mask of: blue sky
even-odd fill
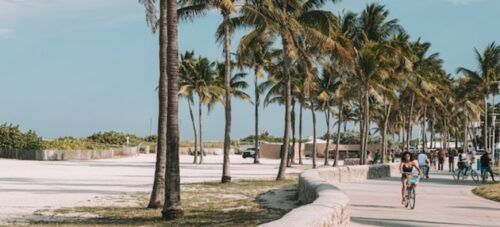
[[[20,124],[23,129],[34,129],[43,137],[54,137],[66,135],[85,136],[97,131],[114,130],[149,135],[150,118],[153,120],[153,133],[156,129],[157,99],[155,89],[158,78],[157,39],[146,26],[143,7],[133,0],[0,0],[0,122]],[[385,5],[390,10],[392,18],[398,18],[414,40],[419,37],[433,44],[432,51],[440,53],[445,62],[445,67],[452,75],[459,66],[475,68],[473,48],[477,47],[481,50],[492,41],[500,42],[500,30],[498,26],[500,0],[387,0],[383,1],[345,0],[341,3],[325,7],[335,12],[347,11],[360,12],[368,2],[378,2]],[[180,51],[191,50],[215,60],[222,60],[222,48],[215,44],[214,31],[221,20],[220,14],[214,13],[190,23],[182,23],[179,28]],[[233,105],[233,138],[240,138],[253,132],[253,106],[236,100]],[[261,129],[280,136],[283,129],[283,107],[271,106],[261,110]],[[220,105],[205,118],[204,138],[212,140],[223,139],[223,110]],[[183,100],[180,106],[182,139],[192,139],[192,133],[186,104]],[[305,117],[304,136],[312,135],[310,115],[306,110]],[[318,133],[323,134],[325,130],[323,114],[318,113]],[[241,31],[233,40],[236,47]]]

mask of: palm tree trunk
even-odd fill
[[[148,204],[148,208],[153,208],[155,209],[163,207],[165,198],[165,184],[167,140],[167,125],[168,91],[168,83],[167,60],[167,42],[168,38],[167,33],[167,8],[165,2],[161,0],[159,26],[160,37],[159,38],[159,55],[160,73],[158,93],[159,103],[158,128],[155,171],[152,191],[149,203]]]
[[[203,99],[201,94],[199,94],[198,107],[199,112],[198,110],[199,131],[198,136],[199,136],[199,140],[200,156],[199,164],[202,164],[203,162],[205,151],[204,153],[203,135],[203,118],[202,111],[203,105],[202,99]]]
[[[483,132],[484,142],[484,148],[485,152],[489,152],[488,147],[489,149],[488,142],[488,107],[487,96],[485,96],[484,101],[484,128]],[[464,147],[469,145],[465,144],[464,143]]]
[[[302,103],[300,103],[299,120],[299,164],[301,165],[303,164],[302,155],[302,125],[303,111],[303,107]]]
[[[423,145],[423,149],[425,153],[427,151],[426,147],[427,142],[426,131],[427,113],[427,106],[424,106],[423,112],[424,111],[422,122],[422,129]]]
[[[230,48],[231,46],[229,22],[230,18],[230,12],[227,10],[223,11],[224,21],[224,44],[225,66],[224,84],[225,92],[225,125],[224,142],[223,169],[221,183],[226,183],[231,182],[230,163],[230,149],[231,121],[231,88],[230,84],[231,76],[231,57]]]
[[[291,167],[291,164],[295,164],[295,147],[296,143],[295,128],[295,121],[296,117],[295,110],[295,99],[292,98],[292,104],[291,119],[292,123],[291,121],[292,127],[291,126],[292,134],[292,149],[291,154],[288,160],[289,160],[287,166]]]
[[[370,120],[369,111],[369,88],[367,87],[365,91],[365,101],[363,109],[364,113],[364,118],[363,120],[364,124],[363,129],[364,133],[363,137],[363,151],[364,157],[363,164],[366,164],[367,153],[367,149],[369,133],[369,124]]]
[[[167,67],[168,71],[168,106],[167,129],[167,151],[166,178],[167,179],[165,190],[165,201],[161,216],[166,220],[171,220],[181,218],[185,215],[181,206],[179,156],[179,135],[178,102],[179,80],[177,29],[177,2],[174,0],[167,0],[167,22],[168,34],[167,57],[168,63]],[[165,4],[165,0],[162,0],[160,4]]]
[[[403,122],[402,129],[402,151],[405,151],[406,147],[406,134],[405,136],[406,128],[406,117],[404,113],[403,112],[403,116],[402,118]]]
[[[194,135],[194,155],[193,164],[195,164],[199,161],[197,161],[198,155],[198,139],[196,126],[193,112],[192,107],[192,101],[188,96],[188,102],[189,112],[192,124]]]
[[[259,138],[259,132],[258,134],[259,128],[259,113],[260,97],[258,85],[258,77],[256,72],[254,83],[255,91],[255,126],[254,143],[255,151],[254,160],[254,164],[259,164],[260,162],[260,157]]]
[[[343,122],[343,116],[342,112],[343,108],[343,100],[341,100],[339,106],[338,120],[337,129],[336,145],[335,152],[335,157],[333,166],[339,166],[339,159],[340,161],[339,154],[339,148],[341,136],[340,137],[341,126]]]
[[[465,106],[464,107],[464,113],[465,117],[464,122],[464,139],[463,148],[466,153],[468,152],[468,112]]]
[[[387,133],[389,118],[392,106],[393,105],[389,104],[383,109],[385,110],[384,119],[384,124],[382,132],[382,155],[381,153],[382,164],[385,160],[385,157],[387,153]]]
[[[411,100],[409,116],[408,120],[408,124],[407,141],[407,151],[409,151],[409,149],[412,137],[412,131],[413,113],[414,103],[415,99],[415,95],[412,95],[412,99]]]
[[[325,117],[327,130],[326,135],[327,136],[325,149],[324,150],[324,164],[325,166],[330,165],[329,162],[329,151],[330,133],[330,113],[329,108],[327,105],[327,109],[325,113]]]
[[[312,156],[313,168],[316,168],[316,116],[314,108],[314,103],[311,99],[311,110],[313,125],[313,141],[312,152]]]
[[[286,171],[286,164],[288,157],[288,150],[290,145],[289,142],[290,138],[291,118],[291,82],[290,65],[289,67],[290,61],[289,55],[290,53],[290,38],[288,33],[282,33],[283,57],[284,82],[285,84],[285,122],[283,142],[283,151],[280,164],[279,171],[277,176],[277,180],[284,180]],[[287,10],[286,3],[283,10]]]

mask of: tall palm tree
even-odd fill
[[[182,94],[196,93],[198,97],[198,130],[200,157],[199,164],[203,163],[204,156],[203,133],[203,107],[208,105],[208,110],[211,111],[213,106],[216,102],[223,102],[222,97],[224,90],[221,85],[221,80],[217,77],[216,62],[212,62],[205,57],[199,56],[194,62],[191,72],[188,76],[183,78],[183,82],[180,90]]]
[[[230,15],[235,9],[233,4],[233,0],[181,0],[180,2],[183,7],[179,10],[181,18],[191,18],[197,15],[202,15],[213,9],[221,10],[220,11],[223,17],[223,29],[222,35],[217,37],[221,37],[224,45],[225,67],[224,85],[225,93],[224,97],[225,117],[224,145],[223,172],[221,180],[221,183],[226,183],[231,182],[230,169],[230,162],[229,158],[230,152],[230,146],[231,138],[230,140],[231,128],[231,89],[230,85],[231,75],[231,38],[232,32],[231,19]]]
[[[165,200],[162,212],[162,217],[166,220],[171,220],[183,217],[185,215],[181,205],[180,186],[179,155],[179,137],[178,114],[178,102],[179,80],[178,53],[177,14],[177,2],[174,0],[160,0],[160,8],[164,9],[166,3],[166,11],[161,10],[160,14],[167,14],[167,26],[168,38],[166,43],[167,49],[167,68],[168,82],[167,137],[167,147],[166,176],[167,180],[165,188]],[[164,15],[160,15],[161,19]],[[159,29],[163,29],[161,25]]]
[[[148,208],[153,208],[155,209],[163,207],[165,192],[165,179],[167,140],[167,109],[168,101],[167,97],[168,89],[167,56],[167,9],[165,1],[161,1],[160,10],[160,18],[157,19],[156,0],[139,0],[139,2],[145,6],[148,25],[151,27],[154,34],[159,28],[159,57],[160,73],[158,91],[159,104],[158,127],[155,170],[153,186],[152,191],[148,205]]]
[[[326,1],[322,0],[310,0],[306,1],[294,0],[283,0],[279,1],[269,0],[251,0],[241,8],[241,21],[251,26],[258,31],[268,31],[280,37],[283,51],[283,82],[285,86],[284,94],[286,99],[285,106],[285,122],[282,151],[282,155],[278,173],[277,180],[281,180],[285,179],[285,174],[288,157],[288,150],[290,139],[292,94],[291,96],[292,82],[290,71],[291,62],[293,57],[292,53],[295,49],[302,53],[297,47],[301,40],[315,41],[320,46],[332,46],[334,42],[328,37],[329,33],[321,33],[319,28],[328,28],[334,15],[329,12],[318,10]],[[302,67],[305,67],[310,79],[312,78],[312,63],[306,55],[301,55],[305,57]]]
[[[264,69],[268,68],[271,63],[273,56],[271,49],[272,42],[270,34],[260,33],[255,31],[246,35],[241,38],[237,53],[238,59],[238,64],[241,68],[246,67],[252,69],[255,75],[254,80],[254,92],[255,100],[254,104],[255,110],[254,114],[255,118],[254,145],[256,152],[254,156],[254,164],[260,163],[259,134],[259,110],[261,89],[259,89],[259,79],[264,77]]]
[[[194,101],[194,90],[190,84],[191,80],[190,79],[191,76],[196,73],[195,71],[195,67],[197,63],[194,57],[194,51],[186,51],[185,54],[181,55],[180,72],[180,92],[179,92],[182,97],[185,97],[188,103],[188,107],[191,121],[194,135],[194,156],[193,163],[196,164],[198,163],[198,135],[196,125],[192,108]]]
[[[473,89],[483,95],[484,101],[484,114],[483,135],[485,150],[487,153],[488,151],[488,96],[493,93],[496,94],[498,91],[498,84],[497,80],[500,74],[500,46],[498,46],[493,42],[486,47],[482,54],[476,49],[475,50],[476,58],[478,62],[480,70],[476,71],[461,67],[457,69],[457,73],[462,73],[469,78],[470,82],[475,89]],[[465,143],[464,147],[467,145]]]

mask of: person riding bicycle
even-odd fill
[[[423,174],[422,173],[418,163],[414,162],[413,158],[410,152],[404,152],[401,156],[401,162],[399,168],[402,175],[401,179],[402,185],[402,193],[401,191],[402,197],[402,203],[404,203],[406,198],[405,196],[407,188],[407,184],[412,174],[414,166],[418,171],[419,175]]]
[[[490,158],[488,153],[486,152],[480,157],[481,165],[481,171],[484,172],[490,173],[490,174],[492,178],[493,182],[495,182],[494,175],[494,174],[491,167],[491,158]],[[484,177],[487,178],[487,177],[488,176]]]
[[[420,168],[425,169],[425,170],[424,174],[427,179],[429,178],[429,160],[427,155],[426,155],[425,151],[422,151],[418,156],[418,164]]]
[[[467,153],[465,150],[462,150],[458,157],[458,162],[457,164],[458,168],[464,172],[464,175],[466,175],[469,167],[469,161]]]

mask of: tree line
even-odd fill
[[[482,52],[475,50],[479,69],[457,68],[455,76],[445,71],[439,54],[430,52],[431,44],[420,39],[412,39],[396,18],[391,18],[388,10],[381,4],[369,4],[359,13],[348,12],[336,14],[323,8],[328,1],[336,4],[337,0],[251,0],[242,1],[220,0],[160,0],[158,11],[155,0],[139,0],[146,8],[148,22],[154,31],[159,30],[160,73],[159,86],[158,152],[153,190],[149,207],[163,207],[162,216],[167,220],[183,217],[180,197],[178,109],[179,90],[190,101],[183,74],[186,53],[179,59],[177,39],[177,25],[179,20],[185,20],[195,23],[194,19],[215,10],[221,13],[222,21],[215,32],[217,39],[223,46],[224,61],[218,74],[218,87],[210,91],[218,94],[200,92],[188,87],[208,105],[211,99],[222,101],[225,109],[224,156],[221,183],[231,182],[229,155],[229,147],[231,132],[231,97],[236,97],[235,90],[231,85],[232,71],[236,68],[249,69],[254,73],[255,107],[255,138],[258,138],[258,106],[260,102],[260,95],[265,93],[264,104],[278,103],[284,106],[283,148],[295,142],[295,105],[299,106],[299,138],[302,138],[302,112],[306,110],[312,113],[313,137],[316,138],[316,113],[324,114],[327,127],[327,139],[339,144],[341,127],[348,121],[359,122],[360,154],[361,165],[367,162],[367,148],[371,125],[375,123],[382,139],[382,161],[386,153],[388,138],[399,134],[403,150],[409,150],[413,127],[419,125],[425,145],[427,130],[431,135],[430,143],[439,135],[445,146],[452,137],[461,138],[466,145],[474,122],[484,121],[481,127],[486,151],[492,145],[488,141],[488,97],[498,92],[497,78],[500,73],[500,47],[493,42]],[[235,31],[242,28],[251,30],[238,41],[236,56],[231,55],[232,37]],[[283,152],[276,180],[284,180],[286,168],[291,162],[287,152]],[[339,150],[337,145],[333,165],[338,165]],[[200,122],[197,135],[201,142],[202,126]],[[336,138],[330,138],[331,129],[337,131]],[[329,156],[325,155],[324,165],[329,165]],[[313,153],[313,167],[317,166],[317,161]],[[336,129],[330,124],[336,118]],[[189,74],[191,79],[196,78],[196,74]],[[259,82],[266,74],[267,80]],[[197,131],[193,120],[193,129]]]

